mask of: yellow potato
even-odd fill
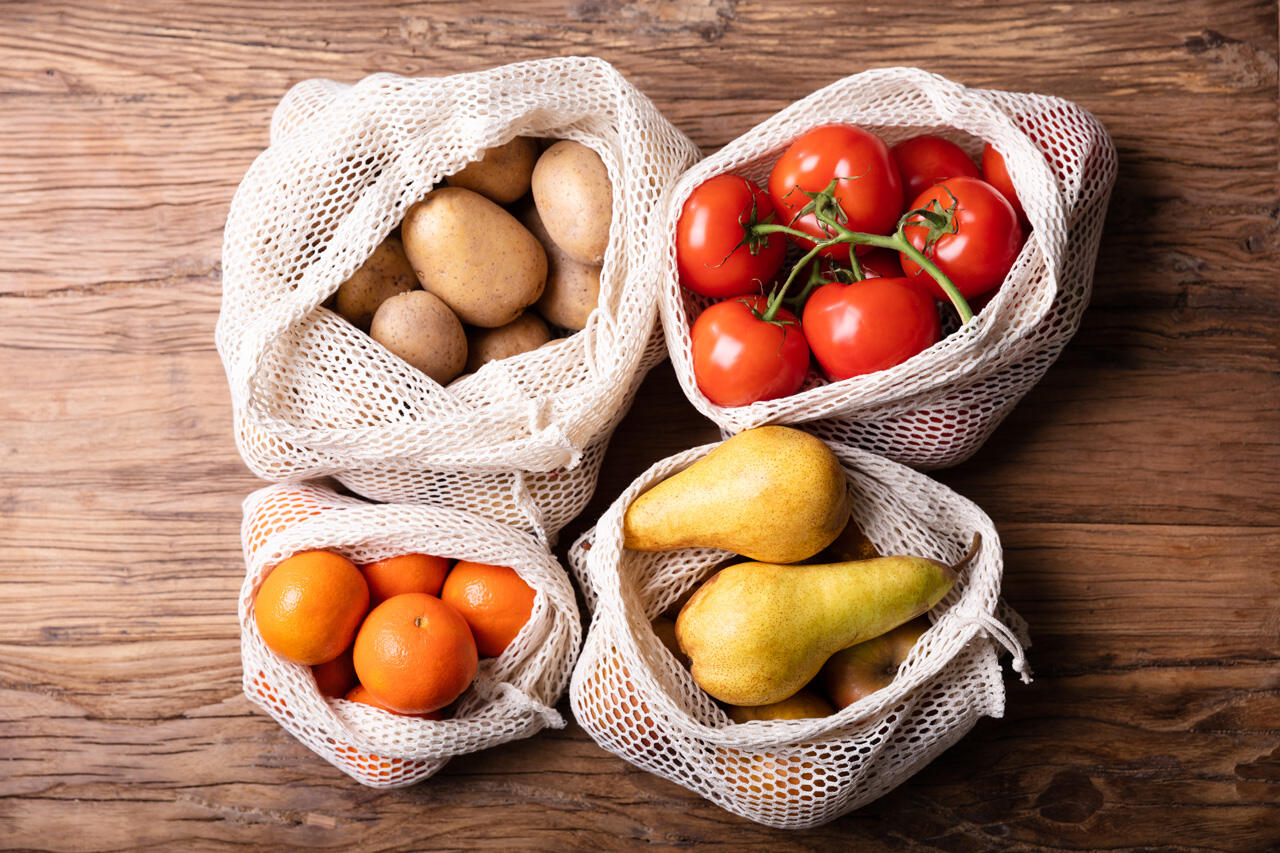
[[[370,336],[402,359],[442,385],[448,382],[462,372],[467,360],[467,339],[462,324],[443,301],[427,291],[414,290],[389,298],[379,307],[372,320]]]
[[[612,216],[612,185],[603,161],[595,151],[575,141],[563,140],[550,146],[538,159],[533,171],[531,185],[536,206],[549,234],[561,249],[580,263],[595,265],[601,264],[607,247]]]
[[[601,266],[582,264],[560,249],[547,232],[535,205],[529,204],[520,211],[519,218],[540,241],[546,251],[548,263],[547,281],[542,295],[534,307],[548,321],[557,326],[576,331],[584,328],[591,313],[598,306]]]
[[[333,305],[336,311],[362,330],[368,330],[375,312],[384,301],[392,296],[417,288],[418,281],[406,257],[400,239],[389,237],[375,248],[371,256],[344,282],[340,285],[334,297]]]
[[[537,141],[528,137],[516,137],[505,144],[486,150],[480,160],[472,162],[457,173],[446,178],[446,183],[450,186],[465,188],[481,194],[498,204],[509,204],[529,192],[532,172],[538,153]]]
[[[502,359],[538,348],[550,339],[549,329],[537,314],[526,312],[514,321],[501,327],[489,329],[473,329],[468,337],[468,356],[465,368],[467,372],[474,372],[488,362]]]
[[[478,193],[454,186],[436,189],[408,210],[401,229],[405,252],[423,288],[439,297],[466,324],[490,328],[506,325],[541,296],[546,280],[547,256],[539,241],[510,213]]]

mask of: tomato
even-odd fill
[[[774,208],[768,196],[755,183],[735,175],[727,174],[714,177],[697,186],[684,203],[676,228],[676,260],[681,284],[689,290],[703,295],[721,298],[760,292],[779,270],[784,260],[786,248],[785,239],[780,233],[753,239],[748,232],[750,225],[773,216]]]
[[[809,350],[799,320],[790,312],[780,308],[772,322],[761,320],[753,311],[763,314],[767,306],[767,297],[758,294],[728,300],[714,304],[700,314],[691,329],[693,371],[699,388],[710,401],[720,406],[740,406],[790,395],[800,388],[807,373],[810,360]]]
[[[898,254],[892,250],[881,248],[871,248],[868,252],[857,251],[856,253],[864,274],[866,278],[880,277],[889,278],[900,278],[904,276]],[[868,248],[859,246],[858,249]]]
[[[914,281],[904,278],[871,278],[851,284],[826,284],[810,294],[803,313],[803,330],[815,357],[830,380],[839,380],[894,367],[940,340],[940,323],[934,301]]]
[[[985,180],[999,191],[1010,203],[1024,229],[1029,228],[1029,223],[1007,170],[1005,162],[1001,154],[988,143],[984,147],[982,158],[982,175]]]
[[[796,139],[777,160],[769,176],[768,191],[781,221],[821,241],[830,236],[812,212],[796,219],[796,214],[812,200],[806,193],[820,193],[838,178],[833,196],[847,219],[843,225],[853,231],[887,235],[895,229],[902,210],[903,194],[901,179],[887,146],[879,136],[857,127],[837,124],[817,127]],[[848,259],[848,244],[841,243],[823,252],[828,257]],[[814,243],[797,240],[807,251]]]
[[[891,147],[891,153],[900,173],[907,198],[914,198],[936,183],[949,178],[962,176],[976,178],[980,177],[979,169],[972,159],[957,144],[938,136],[926,134],[910,138]]]
[[[980,179],[959,177],[946,180],[928,189],[911,203],[911,209],[925,208],[935,200],[943,210],[957,204],[955,233],[945,233],[926,251],[925,244],[930,229],[925,225],[909,224],[904,228],[904,235],[909,242],[933,261],[967,299],[999,287],[1020,251],[1024,236],[1012,206],[995,188]],[[949,301],[944,292],[928,273],[904,252],[900,258],[907,277],[919,279],[938,300]]]

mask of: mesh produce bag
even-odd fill
[[[1023,395],[1042,376],[1077,329],[1091,290],[1093,270],[1107,202],[1116,172],[1116,154],[1107,133],[1091,114],[1067,101],[1052,97],[970,89],[915,68],[886,68],[849,76],[791,105],[688,170],[673,187],[664,211],[665,254],[658,259],[662,321],[676,374],[689,400],[728,435],[762,424],[812,422],[807,429],[829,439],[862,447],[921,469],[954,465],[975,452]],[[880,134],[889,145],[925,132],[947,137],[976,158],[987,140],[1001,152],[1033,230],[1003,285],[975,321],[895,368],[832,383],[813,370],[800,393],[733,409],[715,406],[698,390],[691,363],[690,324],[709,301],[680,288],[675,257],[675,229],[683,204],[695,187],[716,174],[736,173],[764,185],[775,160],[797,136],[816,126],[832,122],[852,123]]]
[[[510,493],[494,497],[492,474],[561,472],[571,486],[568,504],[585,502],[594,486],[595,471],[581,463],[597,459],[651,358],[645,357],[656,323],[649,257],[659,194],[697,157],[697,149],[609,65],[593,58],[559,58],[440,78],[410,78],[378,73],[350,87],[321,79],[300,83],[286,95],[273,116],[271,145],[254,161],[237,191],[226,224],[223,255],[223,300],[215,337],[230,384],[238,447],[248,467],[267,480],[335,475],[363,494],[378,500],[430,499],[433,480],[448,471],[454,507],[509,501]],[[447,176],[516,135],[577,140],[598,152],[613,185],[613,219],[601,276],[599,305],[584,330],[539,349],[495,362],[442,388],[323,305],[401,221],[407,209]]]
[[[305,745],[363,785],[384,788],[408,786],[435,773],[451,758],[531,735],[545,727],[562,728],[565,720],[553,707],[566,686],[582,636],[575,596],[563,569],[542,543],[523,532],[467,512],[430,506],[372,505],[311,484],[284,483],[258,490],[245,499],[242,536],[247,570],[239,601],[244,694]],[[499,658],[481,659],[475,682],[457,699],[451,718],[436,721],[400,716],[341,699],[323,698],[309,667],[285,661],[265,646],[254,619],[254,596],[263,579],[278,562],[302,550],[330,549],[359,564],[405,553],[424,553],[512,567],[537,592],[531,617],[520,633]]]
[[[901,783],[969,731],[980,717],[1003,715],[1005,693],[998,653],[1002,644],[1014,653],[1014,668],[1030,678],[1022,648],[1028,644],[1023,621],[999,601],[1002,564],[1000,540],[988,517],[972,503],[918,472],[856,448],[833,446],[848,477],[854,517],[881,553],[921,555],[955,565],[967,551],[976,532],[982,545],[949,594],[929,613],[933,624],[911,650],[892,684],[825,718],[734,723],[654,634],[650,622],[728,561],[743,561],[726,552],[702,548],[644,554],[621,547],[624,511],[639,494],[708,453],[713,444],[672,456],[644,472],[570,549],[570,563],[593,609],[592,623],[569,689],[575,718],[599,745],[636,765],[694,791],[733,813],[778,828],[802,828],[824,823],[873,800]]]
[[[548,545],[554,544],[557,532],[580,514],[592,495],[610,438],[616,425],[629,408],[641,382],[651,367],[662,360],[666,353],[660,330],[655,330],[640,366],[620,406],[601,437],[586,447],[575,465],[547,471],[455,469],[424,465],[408,461],[345,470],[335,477],[355,492],[381,500],[401,502],[426,502],[441,505],[459,504],[501,522],[532,532]]]

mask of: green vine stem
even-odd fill
[[[973,318],[973,312],[964,297],[941,269],[905,237],[905,226],[917,217],[929,224],[934,232],[945,231],[954,226],[954,207],[950,210],[911,210],[902,217],[894,234],[885,236],[852,231],[837,221],[818,203],[815,215],[835,235],[826,240],[817,242],[792,268],[784,282],[772,295],[762,319],[771,320],[786,298],[786,293],[800,271],[824,249],[842,243],[873,246],[899,252],[910,258],[927,272],[940,286],[957,312],[963,326]],[[784,234],[810,242],[814,241],[813,236],[786,225],[770,223],[758,223],[751,226],[752,233],[760,235]],[[862,280],[861,268],[851,247],[850,258],[856,280]],[[813,274],[801,296],[807,296],[814,286]],[[835,181],[823,194],[829,193],[835,185]],[[787,302],[798,302],[803,300],[798,298]]]

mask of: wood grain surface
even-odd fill
[[[932,850],[1263,850],[1280,848],[1280,186],[1276,4],[1238,0],[1128,0],[1056,3],[757,3],[728,0],[429,3],[0,2],[0,825],[2,847],[66,851],[300,848],[547,850],[645,848]],[[1121,163],[1099,257],[1093,302],[1065,354],[970,462],[935,475],[987,510],[1006,541],[1006,596],[1032,626],[1034,685],[1010,678],[1007,717],[987,721],[907,783],[865,808],[818,829],[789,833],[752,824],[601,750],[575,725],[451,762],[438,776],[407,790],[366,790],[311,753],[242,697],[235,602],[243,570],[238,532],[241,499],[258,485],[234,449],[227,384],[212,342],[220,295],[220,235],[234,188],[266,140],[271,109],[290,84],[317,75],[350,83],[373,71],[437,75],[560,54],[595,54],[613,63],[705,151],[712,151],[814,89],[868,67],[916,64],[969,85],[1062,95],[1095,113],[1113,136]],[[568,542],[648,463],[717,435],[686,401],[665,364],[654,371],[612,443],[593,505],[563,535]]]

